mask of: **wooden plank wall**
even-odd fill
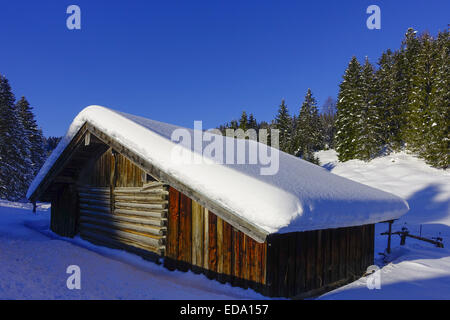
[[[374,250],[374,224],[354,227],[269,235],[268,240],[267,267],[267,295],[274,297],[291,297],[304,298],[322,293],[361,277],[369,266],[373,264]]]
[[[266,243],[259,243],[234,228],[229,224],[188,197],[169,186],[169,205],[168,228],[164,265],[171,270],[177,269],[186,271],[190,269],[195,272],[205,274],[212,279],[216,279],[222,283],[229,282],[234,285],[244,287],[250,287],[260,291],[264,287],[266,275],[265,265],[266,259]]]
[[[57,192],[53,197],[51,203],[51,218],[50,227],[53,232],[65,237],[73,237],[77,233],[78,229],[79,216],[78,213],[78,203],[76,187],[73,183],[60,186]]]
[[[112,150],[108,150],[84,172],[78,184],[78,192],[80,204],[80,235],[87,240],[103,245],[131,251],[151,260],[158,260],[153,254],[160,256],[164,254],[167,217],[168,195],[167,186],[157,181],[147,181],[147,175],[138,167],[121,154],[112,155]]]

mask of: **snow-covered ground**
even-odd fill
[[[407,238],[405,246],[399,246],[400,240],[398,236],[393,236],[393,251],[387,264],[383,263],[378,254],[386,249],[387,237],[379,234],[387,230],[387,224],[380,224],[376,226],[375,253],[376,262],[381,266],[381,290],[369,290],[366,286],[366,277],[324,295],[320,299],[450,299],[450,172],[431,168],[421,160],[403,152],[396,153],[367,162],[353,160],[343,163],[338,163],[335,150],[317,152],[323,166],[333,173],[395,194],[407,200],[411,210],[400,219],[393,224],[393,231],[399,231],[404,225],[408,228],[411,234],[423,236],[429,238],[438,236],[442,237],[446,248],[442,249],[425,242]]]
[[[39,205],[37,216],[32,213],[30,204],[13,203],[0,200],[0,299],[263,299],[264,297],[253,291],[220,284],[193,273],[171,272],[162,267],[122,251],[95,246],[79,238],[71,240],[61,239],[48,231],[49,219],[48,205]],[[335,151],[321,151],[318,155],[324,167],[334,173],[401,196],[408,201],[411,211],[394,224],[394,230],[399,230],[405,223],[412,234],[419,234],[422,224],[422,236],[429,237],[442,236],[446,247],[441,249],[427,243],[408,238],[406,246],[400,247],[398,235],[393,237],[393,251],[386,265],[378,256],[377,252],[384,252],[387,238],[378,234],[387,230],[387,225],[379,224],[376,228],[377,233],[375,242],[377,263],[381,266],[381,290],[367,290],[365,277],[324,295],[320,299],[450,299],[450,176],[449,172],[431,168],[418,159],[404,153],[396,153],[367,163],[353,160],[343,163],[337,162]],[[66,268],[70,265],[78,265],[81,269],[81,290],[69,290],[66,286]]]
[[[95,246],[77,237],[73,240],[61,239],[48,231],[49,219],[48,205],[40,206],[36,215],[32,214],[32,207],[26,204],[12,203],[0,200],[0,299],[227,299],[264,299],[264,297],[252,290],[246,290],[228,285],[223,285],[191,272],[185,273],[177,271],[173,272],[167,270],[161,265],[146,261],[137,256],[118,250]],[[81,270],[81,290],[69,290],[65,284],[70,274],[66,274],[66,270],[69,265],[78,265]]]

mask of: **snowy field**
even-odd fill
[[[418,235],[422,225],[422,236],[429,238],[438,236],[442,237],[446,248],[442,249],[425,242],[407,238],[405,246],[399,246],[400,241],[399,236],[393,235],[393,251],[385,264],[377,253],[385,251],[387,243],[387,237],[379,234],[387,230],[387,224],[380,224],[376,225],[375,253],[376,263],[383,267],[381,271],[381,290],[368,290],[366,286],[366,278],[361,279],[324,295],[320,299],[450,299],[450,172],[431,168],[421,160],[402,152],[379,158],[367,163],[357,160],[353,160],[343,163],[339,163],[333,150],[317,152],[322,165],[333,173],[380,189],[397,195],[407,200],[411,210],[400,219],[393,224],[393,231],[399,231],[403,226],[407,227],[411,234]]]
[[[138,257],[121,251],[95,246],[79,238],[71,239],[61,239],[48,231],[50,213],[48,205],[39,205],[37,216],[31,213],[31,205],[0,201],[0,299],[265,299],[260,294],[209,280],[204,276],[191,273],[171,272],[159,265],[145,261]],[[385,250],[387,237],[378,234],[387,230],[387,225],[381,224],[377,226],[375,259],[381,267],[381,290],[367,290],[365,278],[324,295],[320,299],[450,299],[450,219],[449,205],[450,197],[450,173],[430,168],[421,161],[404,153],[399,153],[377,159],[368,163],[354,160],[338,164],[335,151],[323,151],[318,153],[323,166],[334,173],[401,196],[409,202],[411,210],[392,227],[395,232],[406,224],[412,234],[419,234],[422,224],[422,236],[435,237],[440,234],[444,239],[445,249],[436,248],[429,244],[408,238],[406,246],[400,247],[398,235],[393,237],[393,251],[388,262],[383,262],[377,253]],[[66,286],[66,267],[74,264],[81,268],[81,290],[69,290]]]

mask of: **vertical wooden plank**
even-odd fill
[[[303,292],[305,287],[305,262],[306,258],[305,254],[305,250],[303,250],[304,242],[303,238],[305,233],[303,232],[296,232],[295,235],[296,246],[295,249],[295,260],[296,258],[295,267],[295,272],[296,276],[295,281],[295,296]]]
[[[217,217],[214,213],[210,212],[209,211],[208,221],[209,225],[208,230],[209,228],[209,245],[208,249],[209,253],[209,263],[208,261],[210,271],[217,272]]]
[[[245,280],[247,279],[248,273],[246,256],[247,250],[246,236],[243,232],[239,232],[239,236],[240,246],[239,256],[241,268],[240,272],[241,284],[242,287],[247,288],[247,283]]]
[[[289,240],[286,234],[278,235],[279,239],[279,244],[278,242],[279,247],[278,272],[278,292],[279,296],[287,297],[289,296],[288,283],[288,267],[289,245]]]
[[[249,283],[252,288],[255,288],[254,284],[257,282],[257,273],[258,275],[257,266],[257,257],[256,252],[257,248],[256,243],[252,238],[248,237],[247,246],[247,255],[249,275],[248,277]]]
[[[201,268],[203,267],[203,246],[204,242],[203,237],[204,228],[203,223],[203,210],[202,206],[195,201],[192,201],[192,264]]]
[[[233,251],[232,242],[232,229],[231,225],[224,221],[223,222],[223,233],[222,237],[223,239],[222,247],[223,263],[223,273],[229,276],[233,275],[232,274],[232,249]],[[226,276],[227,280],[231,278]]]
[[[322,236],[322,230],[317,230],[316,232],[315,230],[316,238],[316,260],[315,265],[316,263],[316,268],[315,273],[316,281],[315,288],[319,288],[323,286],[323,275],[324,271],[323,260]]]
[[[287,278],[288,284],[288,293],[289,297],[291,297],[295,295],[295,289],[296,291],[295,284],[297,275],[296,274],[296,233],[294,232],[285,235],[288,237],[289,246],[288,250],[288,280]]]
[[[191,264],[192,260],[192,216],[191,212],[192,208],[192,203],[191,199],[183,194],[180,194],[180,207],[179,242],[179,249],[178,256],[179,260]]]
[[[217,266],[218,280],[222,282],[224,281],[223,278],[224,269],[223,268],[224,257],[223,250],[224,252],[223,245],[223,226],[224,222],[221,218],[217,217],[217,243],[216,247],[217,247],[216,253],[217,257]]]
[[[278,276],[279,276],[278,272],[279,250],[279,238],[275,235],[269,235],[267,238],[268,247],[267,248],[267,256],[266,275],[267,295],[273,297],[280,296],[279,293]]]
[[[169,204],[168,221],[168,225],[166,239],[166,256],[172,259],[178,259],[178,245],[179,213],[179,207],[180,193],[175,189],[169,186]]]
[[[209,211],[205,208],[203,208],[203,224],[204,228],[203,237],[204,242],[203,249],[203,267],[205,270],[209,270]]]
[[[265,243],[261,244],[262,246],[260,261],[262,277],[262,281],[261,282],[262,284],[266,284],[267,282],[267,269],[268,253],[267,255],[268,249],[268,243],[266,239]]]
[[[241,271],[241,267],[240,263],[241,261],[239,257],[240,257],[240,232],[234,228],[233,229],[232,233],[233,241],[233,277],[234,275],[233,283],[234,285],[238,285]]]
[[[315,272],[316,250],[316,238],[315,231],[308,231],[306,232],[307,236],[307,245],[306,252],[307,250],[306,267],[307,272],[306,275],[306,292],[315,288]]]

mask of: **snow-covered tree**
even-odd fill
[[[379,117],[378,111],[379,111],[376,105],[376,91],[374,71],[373,67],[366,56],[365,62],[361,71],[361,81],[358,92],[358,96],[360,97],[360,105],[355,106],[354,112],[356,115],[356,121],[354,125],[356,128],[357,135],[354,142],[356,151],[355,157],[359,159],[368,161],[376,156],[381,148],[383,142],[381,136],[381,129],[387,119]]]
[[[290,115],[284,99],[283,99],[279,107],[277,115],[274,122],[274,128],[279,130],[279,149],[284,152],[291,153],[292,151],[292,119]]]
[[[293,149],[294,154],[308,160],[314,160],[313,152],[321,148],[323,141],[321,124],[316,101],[309,88],[300,109],[298,118],[296,120]]]
[[[16,104],[16,108],[20,119],[24,128],[26,134],[30,143],[31,163],[31,176],[34,177],[37,173],[45,160],[44,138],[42,132],[38,127],[33,113],[32,108],[26,98],[22,97]]]
[[[15,99],[8,81],[4,76],[0,75],[0,198],[5,198],[9,200],[18,200],[24,196],[30,180],[30,170],[31,166],[30,151],[30,143],[26,134],[22,123],[20,120],[14,101]]]
[[[358,108],[362,105],[362,98],[360,93],[361,83],[361,66],[356,58],[357,57],[352,57],[343,77],[343,81],[341,82],[337,105],[337,113],[335,142],[339,160],[344,161],[354,159],[357,153],[356,142],[359,133],[357,130],[357,125],[358,121],[357,112]]]

